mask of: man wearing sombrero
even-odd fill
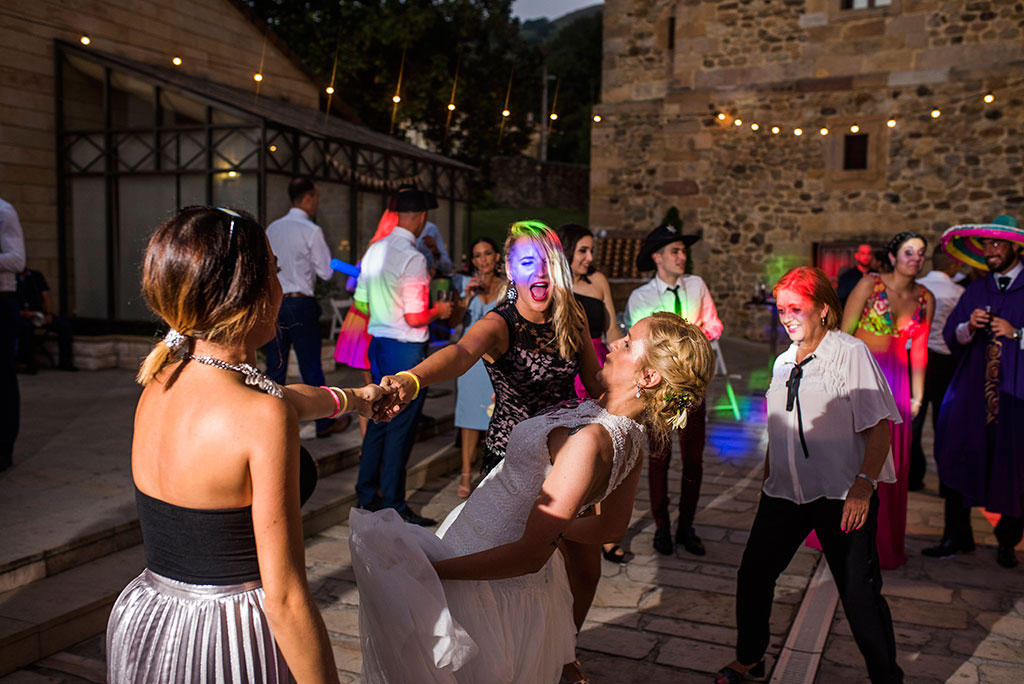
[[[954,226],[942,234],[942,245],[951,256],[973,267],[990,271],[991,275],[975,280],[966,290],[942,329],[944,338],[958,362],[953,380],[942,402],[936,436],[935,456],[945,503],[945,530],[940,544],[922,551],[927,556],[948,557],[975,549],[970,520],[970,507],[981,506],[1002,516],[994,531],[998,541],[997,563],[1010,569],[1018,564],[1014,549],[1024,536],[1024,346],[1024,265],[1021,261],[1024,234],[1013,217],[1001,215],[991,223]]]
[[[697,325],[711,341],[722,335],[723,326],[705,283],[698,275],[684,274],[688,248],[701,238],[696,235],[684,235],[671,224],[658,227],[647,235],[636,260],[638,271],[657,271],[654,278],[631,293],[626,306],[626,317],[630,326],[658,311],[672,312]],[[704,555],[706,551],[693,526],[702,480],[702,460],[705,441],[706,414],[703,402],[689,411],[686,426],[678,431],[683,465],[678,524],[674,542],[695,555]],[[672,448],[670,439],[659,440],[652,436],[650,443],[649,478],[650,503],[656,527],[653,543],[655,550],[666,556],[674,552],[669,516],[668,472]]]

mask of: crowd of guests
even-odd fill
[[[594,268],[595,237],[585,226],[515,222],[502,246],[484,237],[469,245],[470,272],[456,275],[440,232],[427,218],[437,200],[411,185],[396,191],[348,285],[355,297],[335,346],[334,359],[362,372],[363,388],[327,387],[321,364],[320,310],[313,293],[316,280],[332,278],[331,252],[317,223],[318,192],[310,178],[295,178],[289,186],[291,210],[264,230],[250,215],[226,208],[188,207],[157,229],[146,251],[141,290],[169,330],[141,367],[131,466],[148,567],[121,593],[107,631],[109,681],[336,681],[333,652],[306,580],[299,508],[315,487],[316,465],[298,442],[299,421],[315,421],[318,438],[345,430],[358,415],[364,435],[350,532],[353,566],[359,586],[365,682],[438,681],[587,682],[574,647],[601,578],[601,561],[629,562],[623,543],[646,451],[655,552],[706,554],[693,522],[700,494],[706,426],[705,394],[723,325],[705,281],[685,268],[697,236],[665,224],[646,234],[636,265],[654,276],[631,293],[620,317],[607,278]],[[862,244],[835,287],[819,268],[796,266],[780,278],[771,292],[792,345],[776,359],[767,395],[768,439],[762,494],[737,577],[737,658],[719,671],[715,681],[728,684],[764,674],[775,582],[802,542],[823,549],[871,682],[902,682],[881,571],[904,564],[908,491],[922,488],[928,464],[920,440],[929,409],[945,517],[944,535],[925,555],[943,558],[975,550],[970,508],[999,513],[997,563],[1012,569],[1024,530],[1024,472],[1019,422],[1024,416],[1024,234],[1011,216],[954,228],[932,250],[917,232],[900,232],[881,251]],[[457,378],[456,417],[463,454],[456,492],[465,500],[441,525],[411,509],[405,499],[406,469],[427,387]],[[10,207],[0,203],[0,301],[12,325],[4,327],[3,349],[14,349],[18,320],[58,327],[45,286],[17,257]],[[674,439],[679,441],[682,477],[674,534],[667,482]],[[428,357],[431,324],[439,323],[462,336]],[[5,383],[4,419],[17,418],[17,383]],[[289,349],[295,349],[303,384],[285,385]],[[439,296],[430,281],[451,276],[451,296]],[[21,288],[33,291],[39,312],[22,304]]]

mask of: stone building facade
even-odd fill
[[[1024,3],[1012,0],[620,0],[605,1],[602,102],[595,110],[603,119],[593,127],[590,218],[593,228],[644,233],[656,225],[671,205],[680,208],[686,232],[701,232],[704,238],[693,247],[693,269],[707,280],[729,333],[760,339],[769,323],[766,307],[743,306],[763,279],[769,287],[789,266],[817,262],[835,271],[860,240],[883,244],[901,229],[922,232],[933,246],[943,229],[956,223],[988,220],[1001,213],[1024,214]]]

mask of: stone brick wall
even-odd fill
[[[541,161],[525,157],[497,157],[490,162],[490,172],[495,200],[502,206],[513,207],[555,207],[587,212],[589,200],[589,183],[588,166]]]
[[[598,109],[604,120],[593,128],[590,221],[594,229],[650,230],[673,204],[682,211],[685,232],[702,232],[704,238],[692,248],[694,271],[707,280],[729,333],[762,338],[769,318],[766,309],[742,306],[763,278],[770,286],[789,266],[812,262],[814,242],[884,240],[904,228],[920,231],[933,243],[944,228],[959,222],[986,220],[1004,212],[1024,220],[1024,3],[965,0],[894,0],[890,8],[840,11],[839,0],[766,0],[652,2],[609,0],[605,15],[604,102]],[[842,170],[843,135],[855,124],[870,137],[868,170]],[[668,18],[676,15],[674,49],[668,50]],[[997,100],[987,105],[981,97],[991,90]],[[942,111],[936,120],[928,114],[935,107]]]
[[[59,288],[57,227],[54,39],[77,42],[83,33],[90,35],[92,48],[167,67],[175,54],[183,59],[182,69],[188,74],[240,88],[254,88],[253,74],[263,58],[261,96],[286,99],[304,106],[317,107],[319,99],[318,86],[271,41],[266,41],[257,26],[230,0],[180,0],[170,3],[147,0],[85,0],[72,2],[39,0],[6,3],[0,17],[0,195],[14,205],[24,228],[29,266],[43,271],[55,293]]]

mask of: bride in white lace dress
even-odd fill
[[[564,663],[573,661],[576,635],[570,591],[561,554],[555,552],[561,538],[594,544],[622,538],[629,523],[642,464],[643,422],[651,429],[666,430],[685,421],[686,408],[700,403],[713,370],[713,354],[700,329],[674,315],[661,313],[638,322],[613,348],[600,375],[608,391],[599,401],[566,402],[517,425],[511,433],[506,457],[482,482],[467,501],[452,511],[436,534],[405,522],[392,510],[369,513],[354,508],[350,517],[350,549],[359,591],[364,684],[484,683],[551,684],[558,681]]]

